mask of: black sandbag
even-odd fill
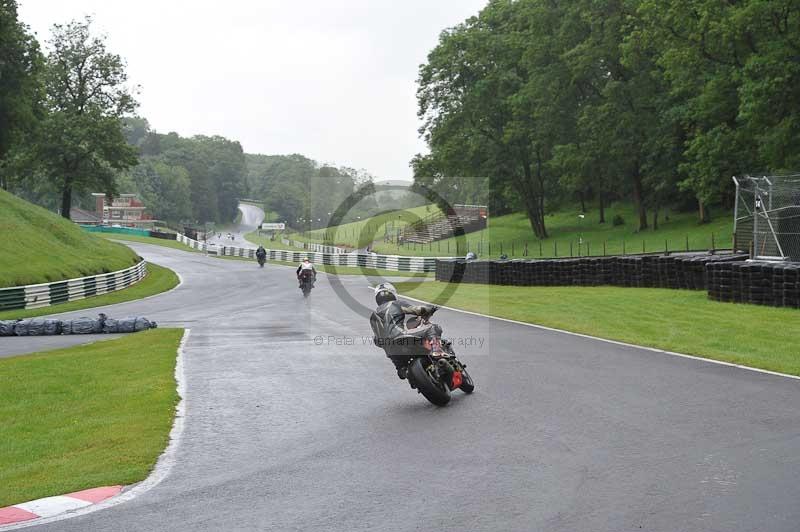
[[[44,320],[39,318],[32,319],[23,319],[15,323],[14,328],[15,335],[20,336],[40,336],[44,335]]]
[[[83,317],[67,321],[62,321],[62,334],[98,334],[103,332],[103,325],[104,319],[98,319],[86,317]]]
[[[15,336],[14,328],[18,320],[0,320],[0,336]]]
[[[142,317],[137,317],[135,321],[134,331],[137,332],[144,330],[157,328],[157,323],[146,318]]]
[[[115,332],[120,333],[133,333],[157,327],[156,323],[149,320],[147,318],[138,316],[139,317],[129,317],[115,320],[117,329]]]
[[[116,319],[110,318],[106,318],[103,323],[102,330],[103,333],[111,333],[126,332],[124,331],[120,331],[119,322],[121,321]]]
[[[44,319],[43,334],[48,335],[60,335],[62,332],[62,323],[60,320],[52,319]]]

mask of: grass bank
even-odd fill
[[[4,311],[0,312],[0,320],[7,320],[43,316],[58,313],[67,312],[120,303],[139,299],[164,292],[173,288],[179,283],[179,278],[173,271],[167,268],[150,263],[148,263],[148,274],[144,279],[130,287],[122,290],[84,299],[36,309],[21,309]]]
[[[178,397],[174,377],[177,348],[183,333],[182,329],[156,329],[109,341],[0,360],[0,426],[4,429],[0,442],[0,507],[42,497],[61,494],[98,486],[135,483],[146,478],[166,445]]]
[[[0,190],[0,232],[3,236],[3,243],[0,252],[0,288],[50,282],[121,270],[136,264],[137,256],[133,251],[122,245],[108,241],[86,232],[76,225],[47,210],[27,202],[5,191]]]
[[[430,282],[420,284],[398,283],[397,287],[404,295],[470,311],[646,346],[800,376],[800,353],[797,340],[800,336],[800,314],[797,310],[715,302],[708,300],[705,292],[662,289],[603,287],[514,287],[460,284],[448,299],[440,296],[446,288],[445,283]]]

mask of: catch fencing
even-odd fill
[[[114,272],[61,281],[0,289],[0,310],[27,309],[34,309],[71,301],[78,300],[127,288],[144,278],[147,274],[147,264],[144,260],[131,267]]]
[[[736,187],[736,197],[734,231],[736,248],[749,252],[752,258],[764,260],[800,261],[800,175],[750,177],[732,177]]]

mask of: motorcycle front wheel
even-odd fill
[[[442,382],[428,371],[425,366],[422,358],[418,358],[412,362],[409,368],[409,375],[420,393],[429,401],[433,404],[439,406],[444,406],[450,401],[451,395],[446,383]]]

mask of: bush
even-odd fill
[[[612,221],[612,225],[615,227],[625,225],[625,221],[623,217],[619,214],[618,214],[613,217]]]

